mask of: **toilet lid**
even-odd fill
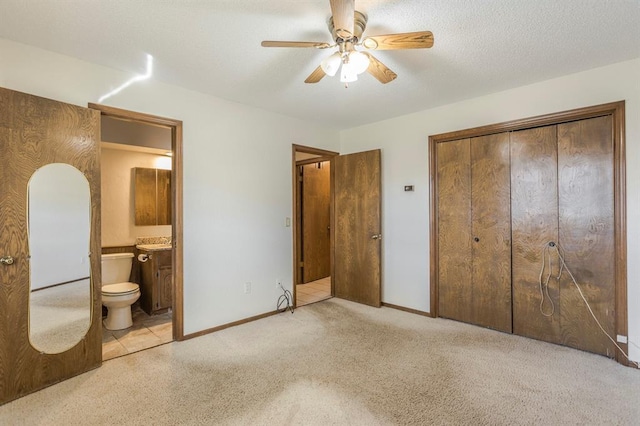
[[[135,283],[127,282],[110,284],[102,286],[102,294],[117,294],[119,295],[133,293],[139,290],[139,285]]]

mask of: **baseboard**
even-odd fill
[[[383,306],[403,311],[423,316],[430,317],[434,317],[431,313],[418,310],[401,306],[396,305],[383,302],[382,301],[382,306]]]
[[[240,325],[261,319],[280,313],[278,310],[273,311],[250,317],[240,320],[218,326],[193,333],[188,334],[183,336],[180,340],[186,340],[198,337],[222,330],[228,328]]]

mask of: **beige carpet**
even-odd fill
[[[30,292],[30,304],[29,308],[30,320],[30,337],[31,343],[36,349],[48,353],[60,353],[74,346],[83,338],[91,323],[91,302],[90,279],[77,281]]]
[[[311,425],[444,424],[499,425],[524,424],[638,424],[640,420],[640,371],[622,366],[604,357],[442,319],[431,319],[387,308],[375,309],[333,298],[286,313],[184,342],[176,342],[106,362],[98,369],[0,407],[0,424],[57,425],[155,424]]]

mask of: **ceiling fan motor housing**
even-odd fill
[[[337,44],[341,44],[346,41],[356,44],[361,38],[364,31],[366,27],[367,21],[366,15],[358,11],[354,11],[354,34],[350,35],[340,33],[340,29],[335,29],[333,17],[330,18],[328,22],[328,27],[332,35],[333,39]]]

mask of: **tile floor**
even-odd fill
[[[304,284],[298,284],[296,287],[296,306],[298,307],[324,300],[331,298],[331,277],[327,277],[322,279]]]
[[[132,311],[133,327],[124,330],[112,331],[106,330],[103,326],[103,343],[102,347],[103,361],[164,344],[173,341],[172,330],[172,313],[168,313],[150,316],[145,313],[140,307],[134,305]]]

